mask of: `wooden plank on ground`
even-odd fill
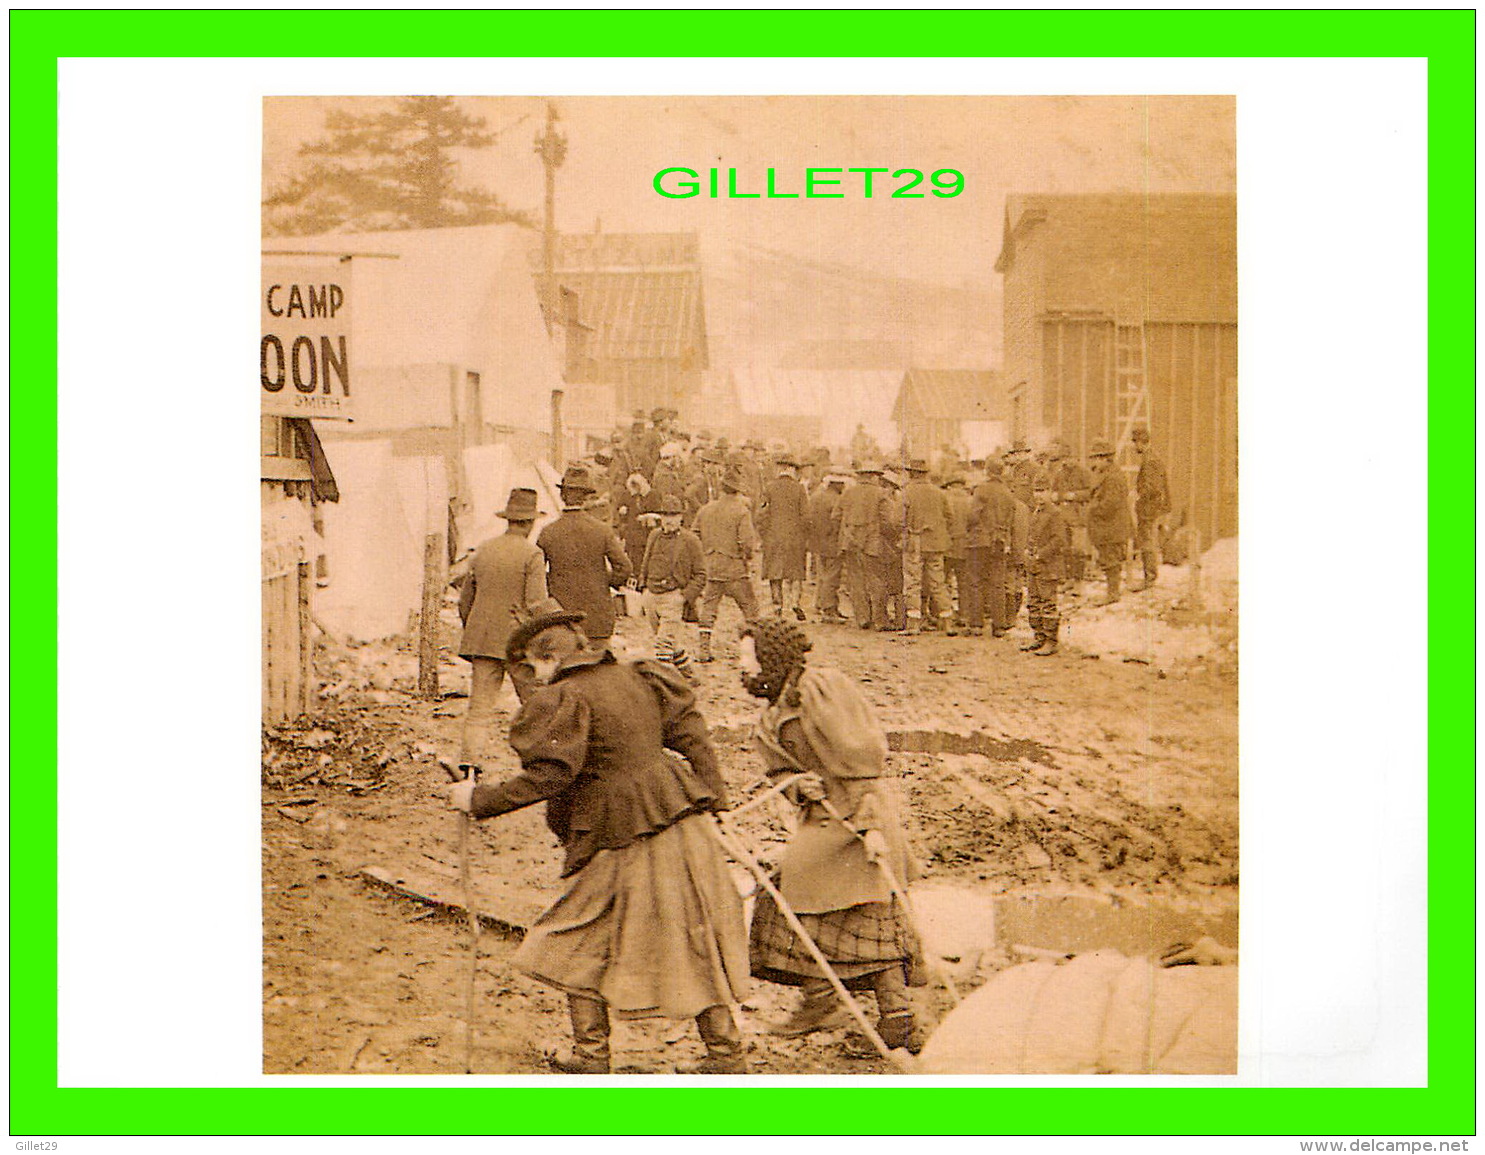
[[[366,865],[358,873],[364,880],[411,900],[461,916],[466,912],[457,877],[435,873],[388,869],[377,865]],[[543,910],[543,904],[522,894],[512,891],[493,897],[479,888],[472,897],[472,903],[480,920],[485,926],[502,931],[523,933]]]

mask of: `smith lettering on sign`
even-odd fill
[[[351,343],[352,294],[349,264],[333,259],[292,261],[264,260],[262,272],[262,337],[260,347],[261,412],[272,415],[350,420],[353,416],[352,357]]]

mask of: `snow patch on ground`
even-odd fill
[[[1235,667],[1237,659],[1238,599],[1237,595],[1238,541],[1234,538],[1217,542],[1195,565],[1162,566],[1158,584],[1146,591],[1125,593],[1121,601],[1108,607],[1094,604],[1103,594],[1102,581],[1085,582],[1081,596],[1064,607],[1064,639],[1068,645],[1090,655],[1145,663],[1164,671],[1203,666],[1220,669]]]

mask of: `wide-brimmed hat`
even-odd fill
[[[569,465],[559,483],[559,491],[576,494],[582,493],[591,494],[598,492],[588,471],[580,465]]]
[[[662,501],[659,513],[663,515],[680,515],[684,513],[684,506],[680,498],[674,495],[667,495]]]
[[[844,474],[832,472],[826,475],[822,481],[826,484],[833,484],[837,483],[842,485],[849,484],[851,479]]]
[[[512,521],[532,521],[543,514],[538,508],[537,494],[535,490],[530,488],[513,488],[510,492],[505,509],[497,512],[495,516]]]
[[[1115,451],[1112,445],[1105,439],[1100,438],[1093,441],[1089,447],[1087,453],[1089,457],[1110,457],[1114,456]]]
[[[952,473],[947,477],[943,483],[945,488],[952,486],[964,486],[967,484],[965,476],[960,473]]]
[[[859,475],[881,475],[883,471],[881,466],[873,462],[865,461],[857,465],[856,472]]]
[[[906,462],[905,468],[908,473],[915,474],[925,474],[929,472],[926,460],[922,458],[912,458]]]
[[[1023,439],[1016,439],[1010,447],[1004,452],[1008,455],[1015,454],[1030,453],[1030,448],[1027,442]]]
[[[748,483],[742,470],[736,466],[731,466],[726,471],[721,481],[723,487],[737,493],[741,493],[748,488]]]
[[[565,611],[556,598],[549,597],[522,610],[518,608],[512,611],[518,622],[508,639],[506,649],[507,661],[517,661],[523,656],[528,642],[544,630],[561,625],[581,623],[587,617],[583,612]]]
[[[788,452],[784,452],[777,455],[775,459],[775,463],[777,467],[800,468],[800,462],[796,459],[794,455]]]

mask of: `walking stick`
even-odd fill
[[[807,776],[804,772],[791,775],[744,803],[728,811],[728,819],[732,820],[749,811],[758,807],[768,800]]]
[[[884,1059],[904,1072],[913,1070],[912,1057],[899,1055],[890,1048],[872,1025],[793,911],[773,884],[760,864],[744,849],[735,844],[723,827],[719,819],[709,827],[724,852],[747,869],[773,900],[789,926],[799,938],[865,1036]]]
[[[465,1073],[472,1073],[474,1049],[475,997],[480,939],[482,927],[474,906],[471,873],[470,838],[471,816],[467,810],[458,813],[458,841],[461,899],[467,918],[470,931],[469,958],[465,995]],[[444,770],[454,782],[479,778],[479,766],[462,762],[457,768],[446,762],[442,762]]]
[[[870,858],[880,871],[892,894],[900,902],[921,945],[927,946],[921,924],[918,919],[906,891],[888,864],[880,858]],[[865,844],[865,835],[858,831],[829,800],[821,799],[819,803],[828,815],[852,833],[855,838]],[[957,1004],[962,998],[951,976],[935,962],[933,968],[935,976]]]

